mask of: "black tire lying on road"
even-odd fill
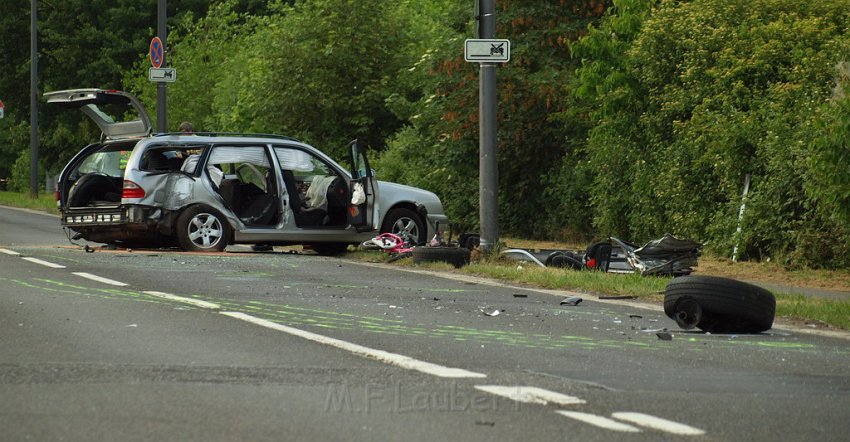
[[[676,321],[679,326],[684,329],[698,328],[704,331],[714,333],[757,333],[771,329],[774,320],[776,303],[775,298],[771,292],[755,285],[731,279],[711,276],[684,276],[675,278],[669,282],[665,290],[664,311],[667,316]]]
[[[451,264],[456,267],[460,267],[469,263],[471,253],[469,249],[461,247],[415,247],[412,252],[412,258],[414,263],[431,262],[446,262]]]

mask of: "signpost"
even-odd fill
[[[150,49],[150,56],[152,67],[156,69],[164,67],[168,68],[168,62],[166,49],[167,39],[167,0],[157,0],[157,35],[151,40]],[[167,125],[167,81],[156,81],[157,93],[157,131],[161,133],[168,132]],[[154,74],[149,73],[149,78]],[[164,72],[162,78],[166,78]]]
[[[510,40],[495,39],[495,0],[476,0],[476,18],[479,22],[477,35],[483,38],[465,40],[465,60],[479,64],[479,195],[480,239],[479,249],[485,254],[492,252],[499,242],[498,201],[498,174],[496,145],[497,137],[497,112],[496,71],[497,63],[510,61]]]
[[[160,68],[164,61],[164,47],[162,41],[159,37],[154,37],[151,41],[150,46],[149,57],[153,68]]]
[[[510,59],[510,40],[504,39],[467,39],[465,42],[465,49],[464,54],[466,62],[508,62]]]
[[[5,106],[1,99],[0,101],[0,118],[4,118],[5,108]]]
[[[172,68],[149,68],[149,80],[153,82],[176,82],[176,69]]]

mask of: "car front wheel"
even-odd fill
[[[177,223],[177,239],[180,246],[187,251],[214,251],[219,252],[224,250],[230,241],[231,229],[224,216],[214,209],[202,206],[194,206],[185,210],[179,217]]]
[[[404,208],[396,208],[389,211],[383,223],[381,233],[391,233],[399,236],[414,245],[423,244],[426,240],[427,231],[420,216],[412,210]]]

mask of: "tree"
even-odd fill
[[[569,43],[585,32],[587,24],[597,19],[605,10],[605,2],[562,1],[558,2],[525,0],[497,3],[497,36],[512,40],[511,62],[498,70],[499,107],[498,134],[500,222],[502,231],[511,234],[538,237],[559,233],[571,225],[584,229],[580,208],[574,206],[577,194],[564,195],[546,190],[559,180],[558,172],[564,157],[571,155],[578,139],[575,130],[551,122],[550,118],[565,110],[567,99],[559,87],[570,79],[575,62],[570,59]],[[468,26],[463,32],[450,28],[443,30],[445,38],[434,45],[410,70],[410,76],[422,79],[424,94],[414,107],[418,110],[411,118],[411,125],[401,131],[380,163],[389,168],[391,176],[404,176],[414,183],[434,190],[442,197],[451,218],[467,229],[476,229],[478,222],[478,84],[477,67],[463,60],[463,39],[472,36]]]
[[[598,214],[617,214],[620,224],[611,216],[600,218],[599,227],[625,231],[637,242],[671,232],[704,240],[718,253],[731,253],[744,174],[753,176],[741,240],[745,258],[779,257],[795,263],[828,262],[840,254],[831,252],[824,233],[840,231],[826,222],[805,191],[813,177],[806,163],[811,156],[817,108],[829,97],[832,66],[843,57],[850,15],[841,1],[802,3],[786,0],[731,1],[723,0],[702,0],[691,2],[663,2],[646,21],[626,53],[626,61],[612,73],[625,80],[622,87],[602,95],[601,118],[589,136],[588,149],[606,153],[590,157],[589,165],[594,174],[593,201]],[[610,197],[610,186],[619,182],[624,198]],[[613,158],[618,167],[609,167]]]
[[[28,149],[29,129],[29,87],[30,63],[29,32],[30,8],[28,2],[1,0],[3,14],[0,14],[0,41],[5,42],[0,49],[0,62],[4,68],[3,75],[0,75],[0,98],[5,104],[5,117],[0,120],[0,178],[10,177],[11,167],[21,150]]]

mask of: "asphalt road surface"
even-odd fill
[[[825,336],[802,330],[774,329],[759,335],[710,335],[680,331],[657,307],[626,303],[603,303],[588,295],[577,307],[558,304],[567,292],[546,292],[304,254],[262,252],[236,246],[221,254],[191,254],[167,250],[106,250],[99,245],[71,244],[54,217],[0,207],[0,440],[402,440],[406,441],[475,440],[695,440],[763,441],[846,440],[850,430],[850,340],[845,336]],[[663,341],[656,334],[666,328],[672,339]]]

